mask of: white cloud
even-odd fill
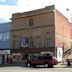
[[[18,3],[19,11],[27,11],[36,9],[44,7],[48,5],[48,1],[50,0],[18,0]]]
[[[70,13],[66,11],[66,8],[70,8],[68,9],[72,10],[72,4],[71,0],[70,1],[68,0],[18,0],[19,13],[20,12],[21,12],[35,9],[40,8],[47,6],[52,5],[54,4],[57,10],[58,10],[69,19],[70,19]]]
[[[7,0],[0,0],[1,2],[5,2]]]
[[[56,5],[56,9],[57,9],[67,17],[70,18],[70,16],[69,12],[66,11],[66,8],[70,8],[68,9],[72,10],[71,6],[72,8],[72,6],[71,2],[68,0],[18,0],[17,5],[15,6],[4,5],[0,5],[0,18],[2,18],[8,21],[9,19],[10,17],[11,19],[12,13],[19,12],[23,12],[36,9],[45,7],[46,6],[52,5],[55,4]],[[4,1],[3,2],[6,0],[0,0],[0,1]]]
[[[12,15],[12,13],[14,13],[17,11],[17,7],[15,6],[3,5],[4,6],[0,5],[0,20],[1,18],[7,20],[5,21],[9,21],[9,17],[10,19]]]

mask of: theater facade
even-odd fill
[[[38,54],[49,53],[53,55],[55,57],[57,57],[58,61],[65,61],[67,59],[68,55],[68,53],[67,53],[70,48],[71,48],[71,44],[70,33],[71,25],[66,17],[63,15],[57,10],[56,10],[54,5],[50,5],[52,6],[48,6],[44,8],[30,11],[21,13],[18,13],[12,14],[12,19],[11,17],[12,23],[12,29],[13,43],[13,47],[11,51],[12,54],[16,60],[16,61],[20,61],[18,62],[22,61],[22,58],[26,58],[29,57],[30,54]]]

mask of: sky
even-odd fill
[[[50,5],[55,5],[56,9],[61,12],[64,16],[70,20],[71,16],[70,12],[66,10],[68,8],[72,13],[72,1],[70,0],[0,0],[0,23],[2,23],[6,22],[11,21],[10,18],[11,18],[13,13],[22,12],[24,12],[37,9],[43,8]]]

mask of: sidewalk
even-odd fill
[[[59,63],[53,67],[62,68],[67,67],[67,64]]]

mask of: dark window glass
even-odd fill
[[[32,57],[31,55],[31,60],[38,60],[38,56],[33,55]]]
[[[29,47],[32,48],[34,47],[33,38],[31,37],[29,41]]]
[[[54,45],[54,41],[52,40],[47,40],[47,47],[53,47]]]
[[[33,19],[29,19],[29,26],[33,26]]]
[[[11,57],[14,59],[17,57],[14,55]]]

